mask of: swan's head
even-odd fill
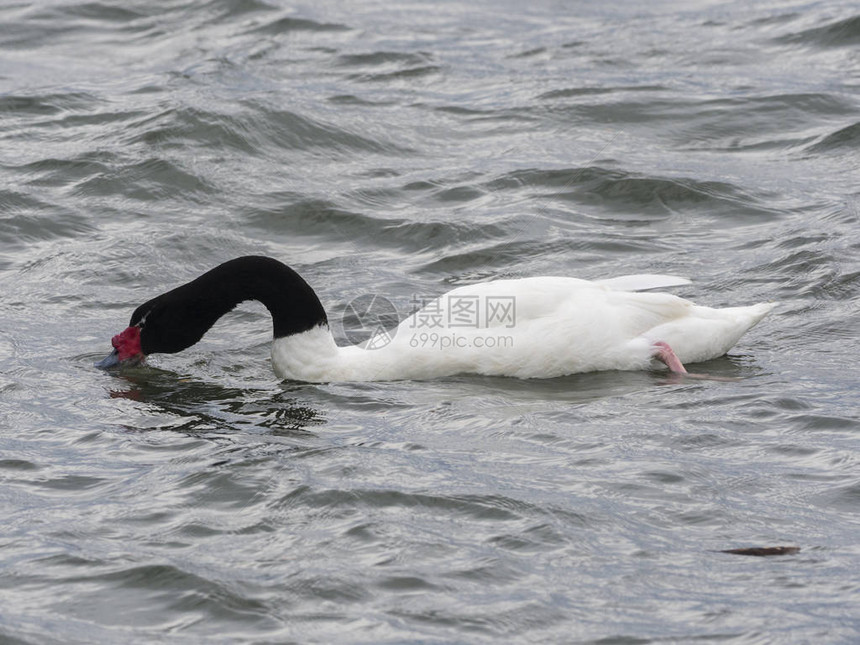
[[[199,340],[205,330],[194,324],[199,317],[199,312],[196,316],[193,307],[166,301],[164,296],[160,296],[137,308],[132,315],[128,327],[123,331],[112,338],[113,351],[94,366],[104,369],[137,365],[143,362],[148,355],[155,353],[175,353],[192,345]]]
[[[277,260],[255,256],[246,256],[225,262],[195,279],[158,296],[139,306],[132,315],[127,328],[112,338],[113,352],[95,366],[105,369],[118,366],[138,364],[152,353],[177,353],[197,343],[219,318],[245,300],[259,300],[272,315],[274,337],[279,338],[306,331],[327,321],[324,309],[310,286],[294,271]]]
[[[141,329],[137,326],[130,326],[119,334],[115,335],[112,340],[113,351],[103,359],[95,364],[96,367],[104,369],[121,366],[132,366],[141,363],[145,359],[145,355],[142,350],[141,345]]]

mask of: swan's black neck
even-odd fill
[[[245,256],[224,263],[188,283],[163,294],[138,307],[132,315],[130,325],[141,326],[141,348],[144,354],[157,353],[175,353],[195,344],[218,319],[243,301],[258,300],[271,312],[274,338],[279,338],[306,331],[327,322],[325,311],[313,290],[295,271],[277,260],[260,256]]]

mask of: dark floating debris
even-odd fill
[[[722,550],[721,552],[731,554],[762,557],[792,555],[800,552],[800,547],[792,546],[774,546],[772,547],[760,547],[742,548]]]

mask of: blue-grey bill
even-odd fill
[[[118,350],[114,349],[110,354],[100,361],[94,363],[94,366],[101,369],[107,369],[118,366],[120,362],[118,356]]]

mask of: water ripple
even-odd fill
[[[854,16],[840,20],[834,21],[824,25],[788,34],[777,38],[777,42],[783,43],[805,45],[820,47],[844,47],[860,43],[860,16]]]

